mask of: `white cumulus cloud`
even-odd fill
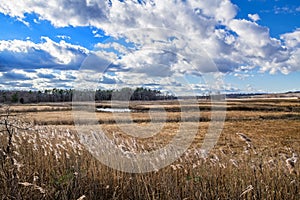
[[[248,14],[248,16],[251,20],[255,22],[260,20],[260,16],[257,14]]]
[[[79,0],[75,1],[65,0],[32,1],[20,0],[12,0],[10,1],[0,1],[0,12],[27,23],[26,14],[34,13],[39,18],[34,21],[48,20],[54,27],[81,26],[91,26],[95,37],[99,37],[98,30],[113,38],[111,42],[95,44],[95,50],[88,50],[78,45],[70,44],[63,40],[56,42],[47,37],[43,37],[41,42],[36,44],[29,40],[23,41],[18,40],[0,41],[0,57],[4,62],[4,66],[29,66],[37,68],[43,66],[50,68],[61,66],[72,68],[81,66],[89,69],[98,67],[97,72],[106,71],[105,67],[111,68],[109,71],[119,75],[122,82],[126,82],[130,72],[141,75],[141,82],[146,80],[155,82],[155,78],[165,76],[178,76],[184,74],[200,74],[220,71],[224,73],[237,71],[244,66],[255,66],[262,72],[274,73],[279,72],[286,74],[291,72],[300,70],[299,60],[300,56],[299,43],[299,28],[293,32],[284,34],[279,38],[271,38],[269,28],[259,25],[260,16],[256,14],[249,14],[247,19],[235,19],[238,7],[229,0],[198,0],[176,1],[146,0],[148,1],[126,0],[122,1],[116,0]],[[80,65],[87,54],[91,55],[83,62],[84,66]],[[62,40],[67,38],[60,36]]]
[[[58,68],[62,67],[73,68],[79,67],[83,59],[85,58],[89,51],[81,46],[77,45],[70,44],[62,40],[58,43],[54,41],[47,37],[42,37],[40,43],[35,43],[31,41],[27,40],[7,40],[9,41],[1,40],[0,43],[0,57],[2,61],[2,65],[5,67],[34,68],[44,68],[49,67]]]

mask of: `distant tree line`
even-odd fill
[[[72,89],[59,89],[55,88],[42,91],[8,91],[4,90],[0,91],[0,103],[29,103],[52,102],[68,102],[72,101],[74,93],[76,96],[76,100],[86,100],[87,95],[95,94],[89,99],[95,99],[96,101],[107,100],[140,100],[144,101],[153,100],[167,100],[176,99],[176,97],[167,93],[168,94],[164,94],[158,90],[154,90],[141,87],[135,89],[127,88],[128,87],[117,90],[103,90],[99,89],[94,92],[96,93],[92,93],[89,91],[76,91]]]

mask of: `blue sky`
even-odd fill
[[[97,88],[109,88],[146,86],[164,90],[174,91],[181,94],[190,91],[201,94],[215,88],[228,92],[280,92],[300,90],[300,2],[288,0],[239,0],[167,1],[149,0],[142,1],[132,0],[122,1],[84,0],[80,1],[50,0],[42,3],[24,0],[0,1],[0,89],[44,90],[54,88],[73,88],[78,87]]]

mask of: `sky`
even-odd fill
[[[204,94],[211,90],[217,90],[228,93],[277,92],[300,91],[300,0],[159,0],[53,0],[43,1],[21,0],[2,0],[0,6],[0,90],[42,90],[55,88],[112,89],[124,87],[147,87],[180,94]]]

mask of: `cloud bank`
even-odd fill
[[[177,80],[168,78],[172,76],[177,78],[183,75],[200,75],[204,73],[217,72],[226,73],[256,68],[263,72],[274,74],[279,72],[285,74],[300,70],[300,29],[282,35],[278,38],[271,38],[268,28],[258,24],[260,18],[258,14],[248,14],[249,19],[235,19],[238,7],[228,0],[190,0],[185,1],[133,0],[81,0],[77,1],[67,0],[49,0],[45,2],[20,0],[0,1],[0,13],[13,17],[29,26],[31,25],[27,20],[27,14],[34,14],[38,17],[34,21],[48,20],[54,27],[70,27],[89,26],[104,31],[105,35],[110,36],[110,40],[103,43],[95,44],[95,48],[89,50],[77,45],[66,42],[67,37],[60,37],[61,41],[57,43],[46,37],[41,38],[41,42],[37,44],[30,41],[13,40],[9,41],[0,41],[0,52],[1,66],[0,71],[4,73],[15,69],[40,69],[45,68],[53,70],[58,69],[65,71],[78,69],[80,66],[90,70],[97,67],[96,71],[107,73],[101,80],[108,80],[108,84],[115,83],[117,78],[121,83],[136,84],[141,81],[145,84],[181,83]],[[132,81],[134,73],[139,78]]]

